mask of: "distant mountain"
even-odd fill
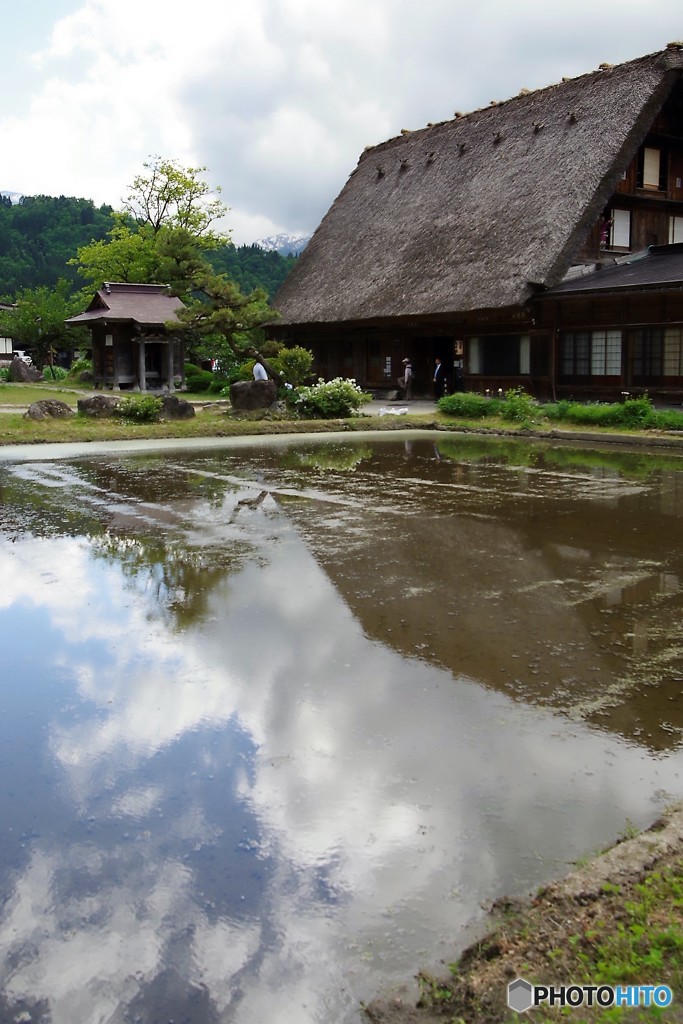
[[[311,236],[295,236],[284,234],[263,238],[253,243],[266,251],[275,251],[284,256],[291,255],[299,255],[305,248]]]
[[[18,204],[23,197],[22,193],[4,190],[0,190],[0,196],[4,197],[9,198],[12,204]]]

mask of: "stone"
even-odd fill
[[[230,388],[230,396],[233,410],[247,411],[270,408],[277,400],[277,388],[275,382],[270,380],[263,381],[259,380],[252,381],[239,381],[232,384]]]
[[[43,399],[30,404],[26,412],[25,416],[31,419],[38,420],[53,418],[67,418],[75,415],[74,410],[63,401],[52,399]]]
[[[167,394],[161,397],[161,409],[159,414],[162,419],[175,420],[180,420],[192,418],[196,415],[194,406],[188,401],[173,394]]]
[[[42,372],[31,366],[19,357],[14,357],[9,368],[9,380],[15,383],[33,383],[44,379]]]
[[[121,398],[100,394],[78,400],[77,405],[79,414],[96,418],[112,417],[115,413]]]

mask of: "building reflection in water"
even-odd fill
[[[633,476],[623,468],[553,463],[552,451],[478,448],[418,438],[403,442],[290,445],[1,465],[4,541],[0,547],[0,606],[6,668],[3,686],[0,874],[7,897],[0,920],[2,1014],[67,1022],[161,1017],[247,1024],[265,1019],[302,1022],[356,1021],[358,1001],[457,950],[482,901],[526,889],[564,870],[566,863],[612,839],[629,819],[643,825],[680,790],[680,555],[668,541],[679,520],[660,495],[675,467]]]

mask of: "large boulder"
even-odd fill
[[[16,383],[33,383],[44,379],[42,372],[31,366],[22,359],[18,357],[14,357],[9,368],[9,380]]]
[[[52,399],[43,399],[30,404],[24,416],[36,420],[52,418],[68,418],[76,414],[74,410],[63,401]]]
[[[232,384],[230,388],[231,403],[234,410],[247,411],[270,408],[277,400],[277,388],[275,382],[270,380],[255,380],[251,381],[239,381]]]
[[[98,394],[77,401],[78,412],[82,415],[97,418],[113,417],[120,402],[120,397]]]
[[[192,418],[196,415],[194,406],[188,401],[173,394],[166,394],[161,399],[161,409],[159,414],[162,419],[173,420],[180,420]]]

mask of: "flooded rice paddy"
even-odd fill
[[[683,795],[683,459],[667,456],[433,435],[364,437],[116,452],[57,459],[42,450],[4,454],[0,463],[0,1020],[57,1024],[184,1022],[188,1024],[346,1024],[358,1020],[358,1005],[426,967],[453,959],[488,900],[529,890],[634,825],[647,825],[665,804]]]

